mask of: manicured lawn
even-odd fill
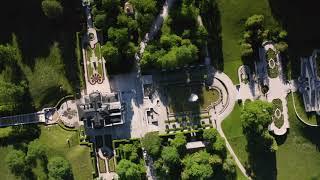
[[[203,93],[203,104],[201,106],[204,108],[208,107],[210,104],[218,101],[220,97],[220,92],[216,89],[206,89],[204,86],[202,91]]]
[[[231,114],[224,120],[223,121],[222,126],[224,133],[226,136],[233,149],[242,163],[246,162],[248,158],[248,155],[246,151],[247,140],[242,131],[242,126],[240,118],[241,113],[242,105],[240,105],[236,104]]]
[[[74,177],[74,179],[84,179],[82,180],[92,179],[91,173],[93,168],[90,159],[89,148],[79,145],[78,136],[77,132],[73,131],[66,131],[61,128],[57,125],[48,127],[44,126],[41,126],[41,134],[38,140],[47,147],[47,153],[48,159],[55,156],[62,156],[66,158],[71,164]],[[0,173],[2,177],[7,177],[4,179],[16,179],[10,172],[6,164],[7,163],[0,163]],[[5,160],[6,155],[9,151],[13,149],[12,145],[4,147],[0,147],[0,158]],[[38,162],[38,166],[32,170],[36,176],[43,177],[45,173],[44,174],[43,169]],[[70,142],[70,148],[67,142],[69,140]],[[2,130],[0,128],[0,133]]]
[[[320,134],[319,129],[309,127],[305,127],[296,117],[293,107],[292,102],[292,97],[288,95],[288,105],[290,128],[289,133],[285,136],[277,138],[279,148],[276,154],[277,179],[281,180],[292,179],[313,179],[311,178],[320,179],[319,167],[320,169],[320,153],[318,149],[320,142],[319,138]],[[237,104],[233,111],[223,122],[222,127],[233,149],[242,163],[245,164],[248,158],[248,154],[246,148],[247,141],[245,137],[242,133],[240,118],[240,112],[241,108]]]
[[[222,44],[224,71],[232,80],[235,84],[239,82],[237,72],[238,67],[242,64],[240,46],[239,41],[242,37],[242,34],[245,20],[250,16],[254,14],[264,14],[266,23],[266,28],[269,28],[277,24],[273,17],[272,18],[271,12],[268,1],[269,0],[217,0],[220,13],[221,17],[221,26]]]
[[[277,159],[278,179],[282,180],[289,179],[320,179],[319,167],[320,169],[320,156],[319,147],[320,143],[319,138],[320,134],[318,129],[306,127],[298,120],[295,114],[292,103],[292,97],[288,95],[288,108],[290,127],[290,131],[284,143],[285,144],[280,145],[277,154]]]
[[[305,112],[304,104],[303,102],[302,95],[299,93],[295,93],[293,94],[294,96],[295,104],[297,112],[299,115],[305,122],[316,125],[317,123],[318,125],[317,121],[317,117],[316,113],[312,112]]]

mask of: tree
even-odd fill
[[[109,11],[114,9],[118,6],[120,6],[120,0],[101,0],[101,4],[102,8],[106,11]]]
[[[241,120],[243,128],[243,130],[249,140],[250,145],[253,145],[268,151],[275,151],[277,148],[274,138],[269,134],[268,129],[269,124],[272,122],[273,107],[272,103],[266,102],[267,101],[255,100],[257,101],[248,102],[244,108],[241,113]]]
[[[57,18],[61,16],[63,12],[63,8],[60,2],[56,0],[46,0],[42,1],[42,9],[44,13],[48,18],[53,19]]]
[[[124,159],[122,159],[118,164],[116,169],[117,173],[120,177],[120,179],[133,180],[139,180],[143,179],[143,175],[145,171],[144,167],[140,165],[134,163],[128,160]]]
[[[132,18],[133,17],[127,16],[128,15],[121,13],[123,14],[120,14],[117,18],[117,23],[119,26],[126,27],[128,28],[130,32],[136,31],[138,29],[138,25],[137,21]]]
[[[256,30],[262,27],[263,25],[264,20],[264,16],[262,15],[254,15],[250,17],[246,20],[245,25],[246,29]]]
[[[226,155],[226,148],[225,141],[222,137],[218,136],[217,137],[216,141],[212,144],[212,150],[216,153],[222,156],[223,157],[227,156]]]
[[[101,52],[102,50],[102,55],[106,61],[111,63],[112,64],[119,64],[120,59],[120,55],[117,47],[113,46],[111,42],[107,42],[104,46],[102,46]]]
[[[253,56],[253,49],[251,45],[252,44],[246,43],[242,43],[241,46],[241,54],[242,58],[248,58]]]
[[[175,147],[167,146],[165,147],[164,147],[161,153],[161,157],[168,166],[171,167],[177,166],[180,162],[180,159],[178,151]]]
[[[119,29],[111,27],[108,30],[108,38],[110,41],[114,41],[112,42],[118,46],[116,47],[120,47],[123,46],[129,42],[128,32],[128,28],[121,28]]]
[[[54,157],[50,159],[49,160],[47,167],[49,174],[50,179],[62,180],[63,179],[70,179],[70,178],[72,175],[72,173],[70,165],[68,161],[61,157]]]
[[[105,27],[106,21],[106,15],[104,14],[97,14],[94,18],[94,24],[96,28],[101,28]]]
[[[216,141],[218,135],[218,131],[214,128],[209,128],[211,129],[205,129],[203,132],[203,138],[208,141],[213,143],[214,142]]]
[[[131,63],[130,59],[131,60],[132,60],[133,62],[135,54],[138,50],[138,49],[133,42],[129,42],[123,49],[125,50],[124,54],[125,54],[126,59],[129,64],[129,62]]]
[[[12,173],[16,175],[20,175],[26,171],[26,168],[29,166],[26,166],[26,160],[25,153],[19,150],[11,150],[7,155],[5,159],[5,161],[7,164]]]
[[[146,150],[151,156],[156,157],[160,154],[161,140],[157,132],[148,132],[142,139],[142,144],[143,146]]]
[[[18,85],[12,84],[14,83],[7,82],[0,80],[0,115],[6,115],[11,113],[15,111],[19,106],[21,102],[21,98],[22,98],[25,92],[25,86],[24,84]]]
[[[283,30],[279,32],[279,39],[281,40],[285,40],[286,39],[288,35],[286,31]]]
[[[236,165],[234,161],[231,157],[232,156],[228,156],[225,160],[223,164],[222,169],[226,177],[226,179],[230,180],[235,179],[236,175]]]
[[[186,148],[187,141],[186,138],[183,133],[179,133],[177,134],[176,134],[174,139],[170,141],[170,145],[176,148],[177,148],[178,152],[181,154],[183,154],[185,152]]]
[[[138,150],[136,145],[132,144],[127,144],[123,145],[120,145],[119,149],[120,148],[123,152],[124,154],[124,158],[133,162],[137,162],[139,157],[138,156]]]
[[[42,159],[46,158],[46,147],[37,140],[33,140],[35,141],[30,142],[28,146],[28,148],[27,157],[28,161],[35,161],[37,158]]]
[[[288,44],[286,42],[282,41],[280,42],[276,44],[275,43],[275,48],[282,53],[285,53],[286,52],[288,48]]]
[[[184,169],[182,173],[182,179],[207,179],[212,178],[214,174],[212,166],[214,165],[212,164],[210,164],[210,158],[213,156],[210,156],[210,154],[204,151],[200,151],[187,156],[181,161],[184,166]]]
[[[140,28],[142,31],[143,32],[147,32],[149,29],[153,21],[155,14],[157,10],[156,5],[156,1],[154,0],[131,0],[131,2],[137,12],[136,13],[136,18]]]
[[[160,158],[154,162],[154,165],[153,163],[156,173],[156,174],[159,179],[169,177],[170,169],[164,161],[164,160]]]

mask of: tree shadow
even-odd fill
[[[256,149],[256,147],[248,147],[249,155],[248,160],[248,164],[244,165],[246,166],[247,173],[254,179],[259,180],[266,180],[264,179],[272,180],[276,180],[277,178],[276,158],[276,154],[274,153],[267,152]]]
[[[283,135],[279,136],[275,135],[272,136],[274,137],[276,141],[279,146],[283,144],[284,144],[287,139],[289,132],[290,134],[290,129],[287,129],[287,133]]]
[[[77,64],[75,50],[76,46],[75,42],[76,42],[75,32],[80,31],[81,30],[80,21],[80,15],[81,3],[75,0],[67,1],[62,1],[62,5],[64,10],[63,17],[58,20],[49,20],[43,13],[41,7],[41,1],[35,0],[25,1],[21,2],[17,0],[3,2],[3,7],[8,7],[1,10],[0,15],[2,18],[2,23],[6,27],[0,29],[0,43],[7,43],[11,42],[11,34],[16,34],[20,50],[23,58],[22,62],[33,69],[35,65],[36,58],[41,57],[46,57],[50,52],[50,48],[54,42],[58,42],[60,44],[59,48],[61,49],[63,61],[65,63],[66,77],[73,86],[79,83],[78,73],[79,71]]]
[[[320,132],[320,127],[312,127],[304,125],[303,126],[299,126],[299,127],[301,134],[313,144],[315,145],[318,151],[320,151],[320,138],[319,140]]]
[[[41,131],[40,127],[36,124],[32,124],[28,125],[25,125],[13,126],[11,131],[8,136],[1,138],[0,139],[0,146],[16,145],[19,148],[23,148],[23,145],[21,146],[22,143],[28,143],[33,140],[39,138]]]
[[[221,24],[221,18],[220,11],[219,9],[216,1],[213,1],[210,5],[211,11],[204,13],[206,14],[201,14],[204,26],[205,26],[209,34],[208,41],[208,47],[209,53],[212,59],[211,64],[217,69],[221,71],[225,70],[224,69],[224,62],[222,49]]]
[[[320,12],[318,9],[320,2],[316,0],[308,0],[303,3],[298,1],[282,0],[268,0],[272,11],[273,16],[280,22],[283,27],[288,33],[288,39],[289,49],[288,53],[290,58],[291,70],[293,78],[295,78],[299,75],[295,72],[299,72],[299,60],[301,56],[310,56],[314,48],[320,48],[320,33],[319,35],[320,28],[320,24],[317,23],[320,16]]]

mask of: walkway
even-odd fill
[[[58,118],[55,108],[46,108],[41,111],[40,111],[33,113],[24,114],[11,116],[1,117],[0,120],[0,127],[13,126],[26,124],[43,123],[50,124],[55,123]]]
[[[224,138],[226,143],[226,146],[228,150],[234,159],[237,165],[243,174],[245,176],[249,179],[250,179],[248,175],[247,176],[246,171],[244,167],[236,155],[223,132],[221,125],[222,121],[232,112],[234,107],[237,100],[237,92],[236,88],[231,80],[225,73],[212,69],[212,73],[214,77],[214,78],[218,79],[224,84],[225,88],[227,91],[228,101],[224,110],[224,111],[218,114],[214,113],[214,109],[211,109],[209,113],[210,113],[211,117],[213,117],[215,121],[214,122],[218,131],[220,135],[220,136]]]
[[[268,75],[268,82],[269,90],[266,94],[265,98],[268,102],[272,102],[275,99],[279,99],[282,101],[282,105],[283,109],[282,112],[283,120],[284,120],[283,124],[280,128],[276,127],[274,122],[273,121],[269,127],[269,130],[274,132],[274,134],[279,135],[283,135],[288,131],[286,130],[290,127],[289,123],[287,103],[286,97],[290,91],[290,85],[284,81],[282,68],[281,59],[279,54],[276,55],[278,65],[278,69],[279,73],[278,77],[274,78],[270,78]],[[264,50],[265,51],[259,51],[259,53],[266,53],[268,49],[273,49],[276,53],[276,50],[272,43],[265,43]],[[265,54],[259,56],[263,58],[261,60],[266,62],[266,58]]]

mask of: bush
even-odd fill
[[[61,157],[54,157],[50,159],[49,160],[47,167],[49,173],[49,177],[53,179],[68,179],[72,177],[72,173],[70,165],[68,161]]]
[[[7,164],[12,173],[16,175],[20,175],[25,172],[25,171],[28,166],[26,166],[26,157],[24,152],[19,150],[11,150],[7,155],[5,161]]]
[[[52,19],[57,18],[61,16],[63,12],[63,7],[62,7],[60,2],[56,0],[45,0],[43,1],[42,2],[42,9],[44,13],[48,18]]]

